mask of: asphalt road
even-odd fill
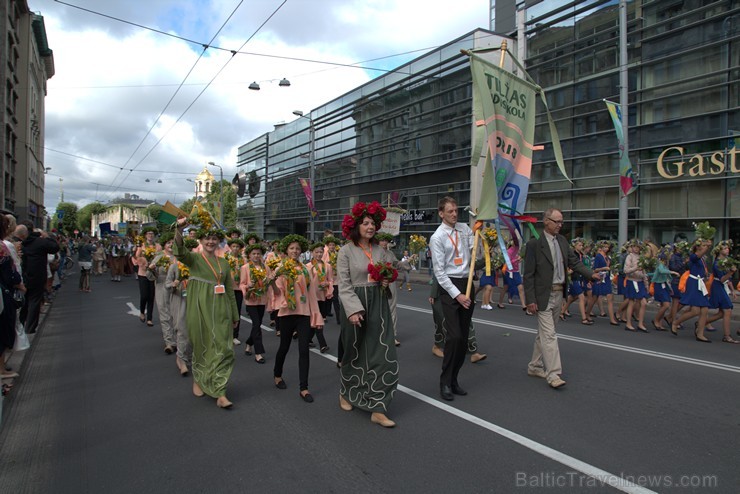
[[[338,406],[338,379],[334,356],[339,327],[331,320],[325,332],[332,349],[328,354],[311,353],[310,389],[316,401],[307,405],[298,396],[297,348],[291,348],[284,374],[289,389],[281,392],[272,384],[272,364],[279,340],[266,330],[267,365],[258,365],[239,348],[228,394],[236,406],[231,410],[218,410],[213,399],[193,397],[190,378],[180,378],[172,356],[164,355],[160,327],[148,328],[136,317],[137,286],[133,277],[114,284],[105,277],[93,279],[93,293],[78,293],[74,277],[65,284],[21,368],[21,377],[5,402],[3,429],[0,433],[0,491],[16,493],[106,493],[345,492],[402,493],[550,491],[573,492],[738,492],[740,473],[738,466],[740,363],[740,345],[721,344],[719,333],[706,333],[715,341],[711,345],[696,343],[689,329],[676,338],[667,333],[633,334],[599,320],[595,326],[582,326],[575,317],[558,326],[566,387],[553,391],[544,380],[526,376],[526,365],[531,355],[536,320],[515,307],[487,312],[476,308],[475,318],[479,344],[489,358],[476,364],[465,363],[459,382],[470,394],[445,403],[437,396],[441,360],[432,355],[433,327],[424,284],[399,293],[400,385],[389,414],[399,425],[389,431],[371,423],[365,411],[343,412]],[[249,322],[243,321],[242,333],[249,331]]]

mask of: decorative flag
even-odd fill
[[[299,181],[305,195],[311,214],[312,218],[316,218],[318,216],[318,212],[315,207],[310,183],[309,179],[299,178]]]
[[[187,213],[177,207],[169,201],[166,201],[159,214],[157,220],[162,223],[169,224],[174,224],[178,216],[188,216]]]
[[[637,190],[637,182],[628,154],[624,152],[625,149],[622,122],[622,115],[620,106],[612,101],[604,100],[614,125],[618,141],[620,164],[620,188],[624,197]]]

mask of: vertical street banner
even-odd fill
[[[536,86],[499,67],[471,53],[471,68],[473,81],[475,133],[480,156],[473,155],[474,161],[484,157],[484,169],[480,171],[481,189],[476,220],[496,220],[500,213],[509,217],[521,215],[525,208],[530,179],[534,146]]]
[[[633,192],[637,189],[637,183],[629,157],[625,152],[622,116],[621,109],[619,105],[608,100],[604,100],[614,125],[618,143],[620,164],[620,188],[623,196],[626,196]]]
[[[312,193],[311,186],[309,179],[299,178],[299,181],[305,195],[312,218],[316,218],[318,216],[318,212],[315,207]]]

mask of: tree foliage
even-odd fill
[[[76,204],[65,202],[60,202],[57,206],[52,222],[52,227],[69,236],[74,235],[74,231],[78,226],[77,213],[78,215],[78,209]]]
[[[220,199],[221,186],[223,188],[224,218],[224,223],[223,228],[227,229],[235,226],[237,217],[236,212],[236,193],[230,182],[224,180],[220,182],[214,182],[210,192],[205,196],[204,205],[213,216],[216,221],[220,221],[220,213],[218,207],[218,203]]]
[[[104,213],[108,207],[100,202],[94,202],[84,206],[77,211],[77,227],[80,231],[89,233],[90,231],[92,216],[98,214]]]

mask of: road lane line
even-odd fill
[[[631,353],[689,364],[736,373],[740,373],[740,367],[727,364],[719,363],[656,351],[637,348],[619,344],[604,342],[592,339],[558,333],[558,339],[577,342],[599,347]],[[479,324],[532,334],[536,334],[538,330],[504,323],[494,322],[477,318],[473,318],[473,322]],[[408,310],[430,314],[432,313],[431,309],[426,309],[400,304],[396,307]]]
[[[398,390],[412,397],[473,424],[481,427],[510,440],[536,453],[549,458],[561,464],[586,475],[625,493],[637,493],[646,494],[655,492],[628,481],[617,475],[606,471],[577,459],[509,430],[434,399],[405,386],[398,384]],[[336,364],[337,358],[330,354],[320,353],[319,349],[313,348],[311,352]],[[262,324],[261,328],[272,333],[274,328]],[[241,319],[251,324],[251,320],[241,315]]]

